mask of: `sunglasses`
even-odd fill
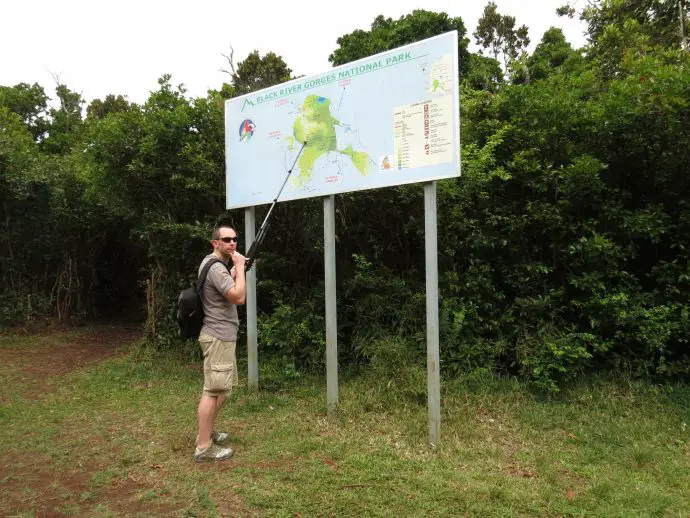
[[[238,237],[221,237],[223,238],[219,238],[219,240],[224,242],[225,243],[238,242]]]

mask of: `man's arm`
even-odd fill
[[[233,304],[240,305],[244,304],[246,300],[245,267],[245,257],[238,253],[232,257],[235,269],[234,286],[225,293],[225,298]]]

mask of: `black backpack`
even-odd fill
[[[211,258],[206,263],[200,273],[195,285],[184,290],[180,294],[178,301],[177,319],[180,329],[180,337],[184,339],[194,340],[198,339],[203,324],[204,314],[201,293],[209,270],[212,265],[221,261],[215,258]]]

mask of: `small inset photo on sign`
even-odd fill
[[[396,162],[393,154],[388,155],[384,155],[380,158],[379,163],[379,171],[382,173],[387,173],[394,172],[397,168]]]

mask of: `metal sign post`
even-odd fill
[[[438,298],[438,270],[437,247],[437,190],[436,181],[424,184],[425,226],[426,297],[427,339],[427,371],[429,443],[434,447],[440,443],[440,377],[439,354],[439,321]]]
[[[257,324],[256,275],[257,266],[246,272],[246,301],[247,323],[247,343],[248,365],[248,388],[255,391],[258,390],[258,337]],[[245,227],[246,251],[248,251],[255,239],[255,207],[252,206],[245,209]]]
[[[327,374],[327,397],[328,413],[334,412],[338,404],[338,366],[337,343],[337,313],[336,290],[335,243],[335,208],[334,195],[324,197],[324,255],[325,277],[325,305],[326,327],[326,352]]]

